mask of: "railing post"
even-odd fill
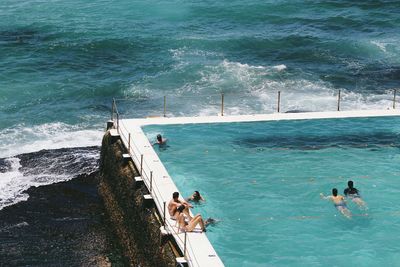
[[[119,114],[117,111],[117,131],[119,134]]]
[[[143,154],[141,154],[140,169],[140,174],[142,177],[143,169]]]
[[[115,99],[113,99],[112,104],[111,118],[112,122],[114,120],[115,106]]]
[[[163,108],[164,112],[163,110],[163,116],[166,117],[166,96],[164,96],[164,110]]]
[[[128,133],[128,151],[130,154],[131,142],[131,133]]]
[[[281,93],[282,92],[278,91],[278,97],[277,108],[277,112],[280,113],[280,103]]]
[[[394,89],[393,103],[393,109],[395,109],[396,97],[396,91],[398,90]]]
[[[224,116],[224,93],[221,93],[221,116]]]
[[[166,227],[166,203],[164,200],[163,204],[164,208],[163,209],[163,224],[165,230]]]
[[[341,90],[339,90],[338,94],[337,107],[337,111],[340,111],[340,107],[341,95]]]
[[[150,194],[152,194],[152,185],[153,175],[153,171],[150,171]]]
[[[187,259],[186,250],[187,237],[187,233],[185,230],[184,234],[185,232],[184,241],[184,258]]]

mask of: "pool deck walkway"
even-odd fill
[[[389,109],[385,110],[368,110],[346,111],[320,112],[289,113],[258,114],[250,115],[238,115],[216,116],[183,117],[153,117],[138,119],[123,120],[125,121],[139,126],[152,125],[184,124],[199,123],[213,123],[236,122],[248,122],[265,121],[288,120],[326,119],[339,118],[375,117],[394,116],[400,116],[400,109]]]
[[[343,118],[370,117],[400,116],[400,110],[391,109],[387,110],[340,111],[332,112],[283,113],[248,115],[222,116],[186,117],[157,117],[141,119],[125,119],[117,121],[118,131],[125,146],[129,151],[129,155],[137,167],[142,169],[142,178],[149,191],[160,214],[166,213],[166,224],[164,232],[172,235],[175,239],[182,252],[186,250],[186,255],[185,260],[189,266],[193,266],[216,267],[224,265],[206,236],[206,233],[201,233],[199,228],[195,229],[195,232],[187,233],[187,237],[186,248],[184,244],[185,234],[178,231],[176,226],[176,222],[169,217],[168,212],[164,210],[166,202],[166,206],[171,199],[174,191],[180,192],[157,155],[141,127],[147,125],[187,124],[196,123],[248,122],[265,121],[288,120],[322,119]]]

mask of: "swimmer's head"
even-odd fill
[[[156,138],[157,138],[157,140],[161,142],[162,141],[162,137],[161,134],[158,134]]]
[[[194,191],[193,198],[193,199],[197,201],[201,199],[201,195],[200,195],[199,191]]]
[[[174,192],[173,195],[173,199],[178,199],[179,197],[179,192]]]
[[[338,192],[339,191],[335,188],[333,188],[332,191],[333,196],[337,196]]]
[[[348,181],[348,186],[349,188],[353,188],[353,181],[349,180],[351,181]]]
[[[213,225],[219,222],[217,221],[219,220],[217,220],[213,218],[210,217],[206,219],[204,223],[207,225]]]
[[[185,208],[185,206],[184,205],[180,205],[177,209],[177,210],[180,214]]]

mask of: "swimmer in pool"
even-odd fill
[[[152,144],[154,145],[158,145],[157,144],[161,146],[161,145],[165,145],[167,141],[167,139],[162,138],[162,135],[160,134],[159,133],[156,137],[156,142]]]
[[[337,209],[339,211],[346,217],[350,219],[352,215],[350,211],[347,207],[344,197],[340,195],[338,195],[338,192],[336,188],[333,188],[332,191],[332,195],[330,196],[324,196],[323,193],[320,193],[321,200],[322,199],[327,199],[332,201]]]
[[[217,225],[220,221],[221,223],[221,220],[219,219],[217,219],[209,217],[209,219],[208,217],[205,221],[205,225],[208,226],[212,225],[211,226]]]
[[[362,199],[358,190],[358,189],[355,188],[354,185],[353,181],[348,181],[348,189],[347,187],[344,191],[344,195],[348,198],[350,199],[360,207],[362,208],[366,208],[366,204],[364,200]]]
[[[188,199],[187,197],[187,201],[191,201],[196,202],[205,201],[205,200],[201,195],[199,192],[200,191],[194,191],[194,192]]]

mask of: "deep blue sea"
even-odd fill
[[[70,147],[100,146],[105,123],[110,117],[112,99],[130,99],[117,104],[124,117],[159,116],[163,111],[163,95],[167,100],[167,116],[193,115],[216,115],[220,110],[220,92],[225,93],[225,114],[275,113],[277,92],[281,91],[281,112],[336,110],[337,91],[341,89],[342,109],[385,109],[391,107],[392,90],[400,84],[400,1],[353,1],[347,0],[299,1],[295,0],[279,1],[258,0],[238,1],[183,1],[177,0],[163,1],[101,0],[97,1],[27,0],[23,1],[1,0],[0,8],[0,210],[28,197],[22,192],[30,187],[68,180],[74,177],[69,171],[59,172],[57,160],[48,160],[52,167],[44,166],[46,176],[36,176],[22,171],[21,154]],[[74,159],[80,162],[99,158],[97,153],[71,150]]]

